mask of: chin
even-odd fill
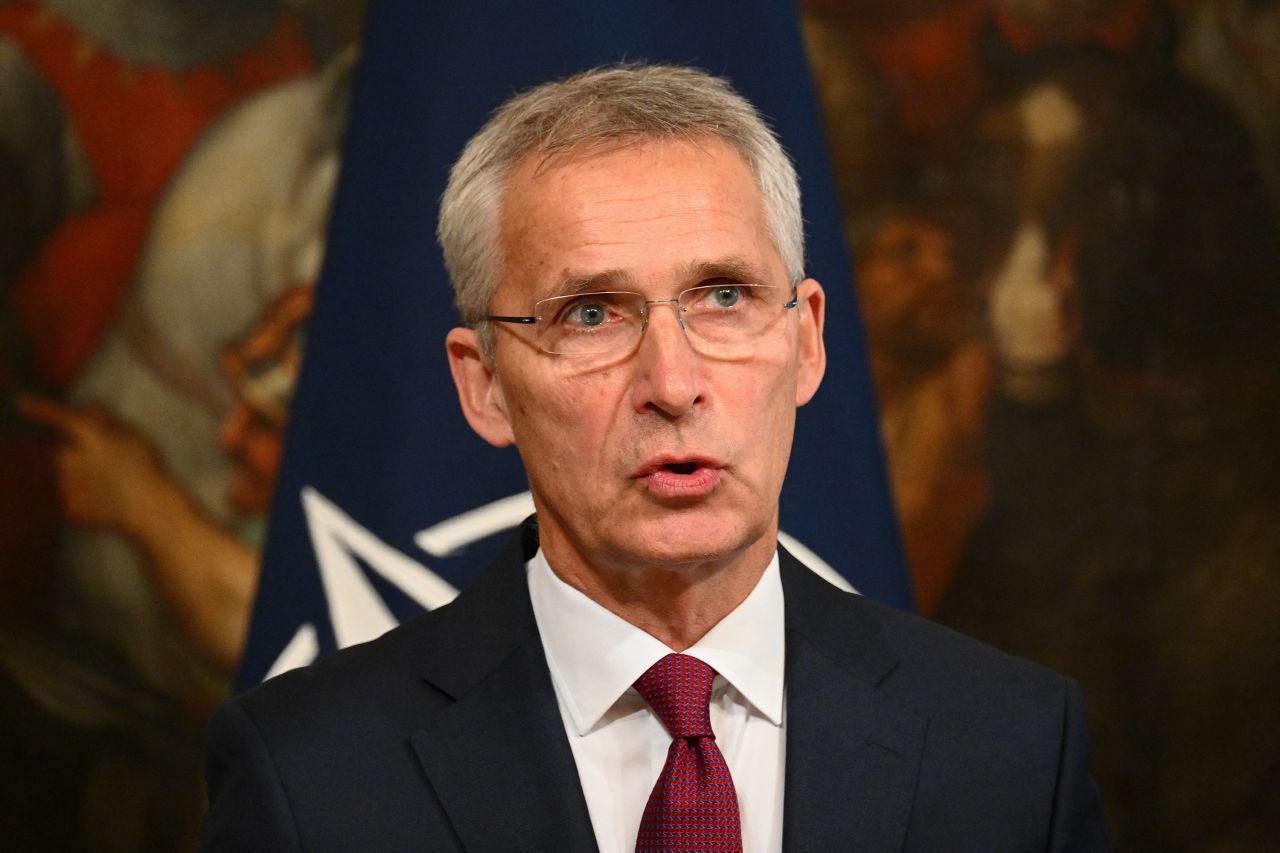
[[[642,554],[650,562],[678,566],[733,558],[758,542],[768,531],[768,524],[755,525],[745,524],[741,515],[725,517],[723,513],[709,513],[693,511],[670,512],[653,519],[638,519],[630,528],[629,540],[624,547],[629,553]]]

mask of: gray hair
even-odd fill
[[[500,207],[507,179],[519,161],[532,152],[548,157],[604,143],[634,139],[680,139],[717,138],[732,146],[743,158],[758,183],[771,236],[793,285],[803,279],[804,237],[798,180],[793,164],[771,129],[752,106],[723,79],[689,67],[627,64],[594,69],[535,87],[504,102],[469,141],[453,167],[441,201],[437,234],[455,293],[455,302],[466,324],[479,328],[487,351],[491,346],[485,315],[503,273],[503,254],[499,239]]]

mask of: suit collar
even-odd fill
[[[899,850],[904,841],[923,748],[928,719],[879,689],[891,680],[899,661],[883,640],[883,610],[858,596],[837,591],[782,549],[782,573],[787,619],[787,743],[784,804],[783,847],[787,850]]]
[[[411,742],[427,778],[467,850],[596,850],[595,838],[533,616],[523,565],[537,549],[536,526],[529,520],[501,552],[491,568],[451,604],[435,612],[423,640],[434,651],[424,665],[423,679],[454,701],[414,734]],[[779,548],[786,614],[787,740],[783,848],[789,851],[844,849],[898,850],[904,841],[928,719],[883,692],[899,662],[882,638],[882,608],[856,596],[838,591]]]
[[[885,643],[883,608],[860,595],[843,591],[821,578],[783,547],[779,546],[780,563],[788,637],[798,636],[826,653],[849,676],[876,688],[892,675],[899,662],[897,653]]]
[[[617,705],[633,683],[657,661],[673,650],[557,577],[541,551],[529,563],[528,584],[541,638],[556,691],[577,734],[583,736],[631,706],[630,700]],[[784,699],[784,600],[776,554],[747,598],[684,653],[706,662],[743,696],[753,710],[777,726],[782,726]]]
[[[433,650],[422,674],[427,683],[454,700],[410,738],[427,779],[467,851],[545,850],[594,851],[597,846],[529,602],[523,564],[536,548],[536,527],[528,521],[495,560],[493,565],[451,604],[435,613],[426,641]]]
[[[451,603],[432,612],[423,627],[423,646],[433,650],[421,663],[423,679],[452,699],[459,699],[485,678],[522,644],[538,636],[522,565],[538,548],[536,520],[531,517],[507,541],[486,570]]]

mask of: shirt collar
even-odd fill
[[[578,735],[588,734],[633,684],[655,662],[672,651],[660,641],[616,615],[557,577],[540,549],[526,565],[532,605],[553,680]],[[784,606],[777,552],[748,597],[686,652],[710,665],[746,699],[750,706],[777,726],[782,723],[785,653]]]

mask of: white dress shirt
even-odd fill
[[[665,762],[671,739],[661,722],[632,685],[650,666],[673,650],[557,578],[540,550],[526,565],[531,599],[558,702],[601,853],[634,852],[641,815]],[[710,722],[734,781],[739,801],[745,853],[776,853],[781,850],[785,737],[784,724],[784,608],[777,553],[756,586],[742,603],[685,652],[717,670],[710,707]]]

